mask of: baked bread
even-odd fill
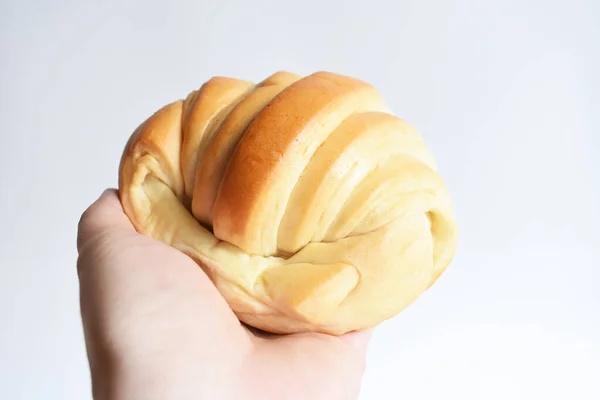
[[[437,173],[433,158],[416,131],[404,121],[392,115],[377,90],[363,81],[323,71],[305,77],[280,71],[257,84],[227,77],[213,77],[183,100],[173,102],[152,115],[132,135],[124,149],[119,172],[119,186],[122,205],[137,230],[186,253],[203,268],[241,321],[271,333],[320,332],[336,335],[369,328],[399,313],[437,280],[452,259],[457,243],[457,230],[449,194]]]

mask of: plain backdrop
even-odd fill
[[[133,1],[3,0],[0,5],[0,399],[90,399],[89,378],[79,317],[75,238],[78,216],[107,187],[115,186],[120,152],[134,128],[163,104],[182,97],[215,74],[258,81],[281,68],[303,74],[325,69],[367,80],[381,91],[396,114],[416,126],[436,155],[441,173],[453,196],[460,227],[460,247],[448,272],[408,310],[377,328],[370,349],[361,399],[485,399],[600,399],[600,58],[600,1],[311,1]]]

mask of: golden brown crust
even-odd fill
[[[213,221],[212,211],[214,202],[216,197],[228,163],[237,145],[246,131],[248,126],[260,111],[264,109],[279,93],[301,77],[290,74],[285,74],[280,72],[272,76],[259,85],[234,107],[229,114],[227,119],[218,129],[209,145],[205,155],[197,166],[195,184],[196,191],[193,197],[192,210],[194,215],[198,220],[207,225],[212,225]]]
[[[363,107],[367,110],[384,108],[383,101],[374,88],[360,81],[343,76],[323,72],[314,74],[291,85],[271,102],[253,121],[246,131],[230,161],[221,185],[213,210],[215,217],[214,231],[216,236],[228,241],[253,254],[276,254],[274,237],[265,237],[265,224],[279,226],[280,215],[273,215],[270,222],[268,214],[280,199],[274,192],[277,185],[288,182],[279,176],[287,173],[293,182],[298,177],[311,154],[327,135],[327,128],[316,129],[315,124],[329,124],[334,126],[358,108]]]
[[[205,270],[241,320],[260,329],[276,333],[314,331],[335,334],[372,327],[402,311],[442,274],[455,253],[457,232],[450,198],[436,170],[434,161],[415,129],[390,113],[379,93],[371,86],[356,79],[323,71],[304,77],[280,71],[257,84],[229,78],[214,77],[182,101],[174,102],[155,113],[133,133],[123,153],[119,174],[120,193],[124,209],[138,231],[162,241],[188,254]]]

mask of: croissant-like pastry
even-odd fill
[[[232,78],[214,77],[184,99],[163,107],[135,130],[124,149],[119,172],[119,188],[123,208],[139,232],[155,238],[187,254],[202,267],[242,322],[271,333],[320,332],[336,335],[369,328],[399,313],[437,280],[452,259],[457,243],[457,230],[449,194],[436,171],[433,158],[417,132],[405,122],[391,114],[378,91],[361,80],[323,71],[304,77],[280,71],[258,84]]]

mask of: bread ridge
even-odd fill
[[[268,227],[278,227],[286,210],[287,202],[296,182],[316,150],[342,121],[366,103],[368,111],[386,109],[385,103],[377,91],[370,85],[350,77],[324,72],[317,72],[294,83],[278,94],[252,121],[239,143],[228,164],[214,207],[214,231],[216,236],[235,244],[249,253],[268,255],[280,254],[277,245],[277,231]],[[342,113],[328,128],[312,129],[312,124],[333,108],[344,106],[348,102],[347,113]],[[277,193],[276,183],[282,184],[289,183],[281,195]],[[286,179],[279,179],[279,174],[286,174]],[[270,231],[271,235],[265,235],[265,231]],[[274,209],[276,214],[268,215]]]

